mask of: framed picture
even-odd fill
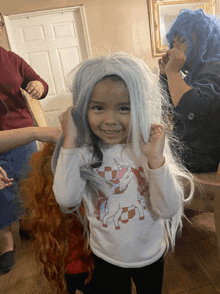
[[[153,57],[158,57],[163,55],[168,49],[168,44],[166,40],[166,33],[167,33],[177,17],[179,13],[183,9],[192,9],[194,10],[199,9],[203,9],[205,13],[215,14],[217,9],[215,0],[172,0],[168,1],[158,0],[148,0],[149,15],[150,23],[151,38],[152,54]]]

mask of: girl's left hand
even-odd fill
[[[164,148],[165,142],[166,131],[165,127],[160,124],[152,124],[151,127],[149,142],[142,147],[142,151],[144,154],[148,159],[148,164],[151,169],[157,169],[161,167],[164,163],[165,159],[163,155]]]
[[[30,95],[32,98],[37,99],[41,98],[42,95],[44,91],[44,87],[42,83],[39,81],[32,81],[27,84],[26,90]]]
[[[12,185],[13,178],[10,178],[10,180],[7,176],[6,172],[0,167],[0,190],[1,190],[7,187]]]

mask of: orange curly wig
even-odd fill
[[[75,250],[80,248],[80,253],[78,256],[82,262],[84,271],[88,271],[88,277],[85,282],[86,284],[91,280],[94,264],[90,247],[87,246],[87,236],[84,232],[84,228],[76,212],[66,215],[62,214],[55,199],[52,187],[53,183],[53,174],[51,168],[51,159],[55,146],[47,143],[41,151],[34,153],[31,158],[30,163],[32,170],[27,179],[23,179],[20,184],[20,191],[21,199],[28,212],[23,218],[24,229],[31,232],[33,248],[36,254],[36,259],[43,267],[44,273],[51,286],[51,289],[56,289],[58,294],[62,294],[67,293],[65,279],[65,275],[68,265],[71,261],[71,255]],[[83,203],[79,209],[81,216],[85,218],[85,213]],[[81,233],[76,235],[75,232]]]

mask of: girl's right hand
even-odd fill
[[[10,180],[7,176],[7,174],[0,166],[0,190],[1,190],[12,185],[13,178],[10,178]]]
[[[72,117],[72,113],[75,107],[73,106],[71,106],[64,112],[59,116],[59,118],[62,128],[63,132],[65,137],[71,137],[75,139],[77,136],[77,128],[74,122]]]

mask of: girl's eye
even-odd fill
[[[101,106],[96,106],[92,107],[92,109],[100,111],[101,110],[103,110],[103,107]]]
[[[126,112],[130,112],[130,107],[124,106],[120,108],[121,111]]]

